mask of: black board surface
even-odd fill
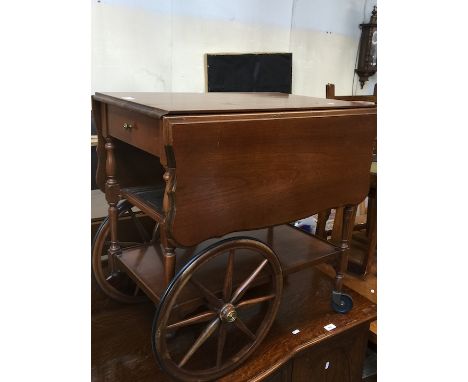
[[[207,54],[207,61],[208,92],[276,92],[291,93],[292,73],[292,53],[267,53],[263,54]]]

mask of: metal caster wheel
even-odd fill
[[[339,304],[334,301],[334,299],[332,299],[332,307],[335,311],[339,313],[343,313],[343,314],[348,312],[351,310],[353,306],[353,302],[352,297],[346,294],[341,294],[340,298],[340,302]]]

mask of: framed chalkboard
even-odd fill
[[[208,92],[276,92],[291,93],[292,73],[292,53],[267,53],[263,54],[207,54],[207,74]]]

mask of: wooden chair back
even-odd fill
[[[335,95],[335,85],[331,83],[330,83],[326,85],[326,98],[329,99],[333,99],[351,101],[363,101],[372,102],[376,104],[377,104],[377,84],[375,84],[374,89],[373,95],[350,95],[352,96],[347,95],[339,96]]]

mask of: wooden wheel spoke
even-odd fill
[[[179,328],[185,326],[192,325],[210,320],[216,316],[216,312],[205,312],[192,317],[191,317],[175,323],[167,326],[168,331],[169,330]]]
[[[224,282],[223,295],[224,301],[228,301],[230,299],[232,292],[233,269],[234,257],[234,250],[231,250],[228,256],[228,261],[225,278]]]
[[[210,337],[220,324],[220,320],[221,319],[217,318],[211,322],[203,331],[192,346],[187,352],[178,365],[179,368],[183,367],[189,360],[193,355],[206,341]]]
[[[250,299],[248,300],[243,301],[236,305],[236,309],[242,308],[255,305],[260,303],[274,299],[277,296],[273,294],[265,296]]]
[[[235,304],[242,296],[247,290],[253,281],[260,272],[268,262],[266,258],[239,287],[237,289],[234,293],[232,297],[230,302],[231,304]]]
[[[218,299],[216,295],[215,295],[204,286],[194,279],[192,277],[190,280],[191,284],[195,286],[203,295],[207,302],[213,306],[214,308],[219,309],[221,308],[223,304],[221,300]]]
[[[226,324],[222,323],[221,324],[218,334],[217,353],[216,367],[220,367],[222,363],[222,357],[225,343],[226,339],[227,329]]]
[[[234,322],[235,325],[253,341],[257,340],[256,339],[256,337],[245,324],[238,316],[237,318]]]

